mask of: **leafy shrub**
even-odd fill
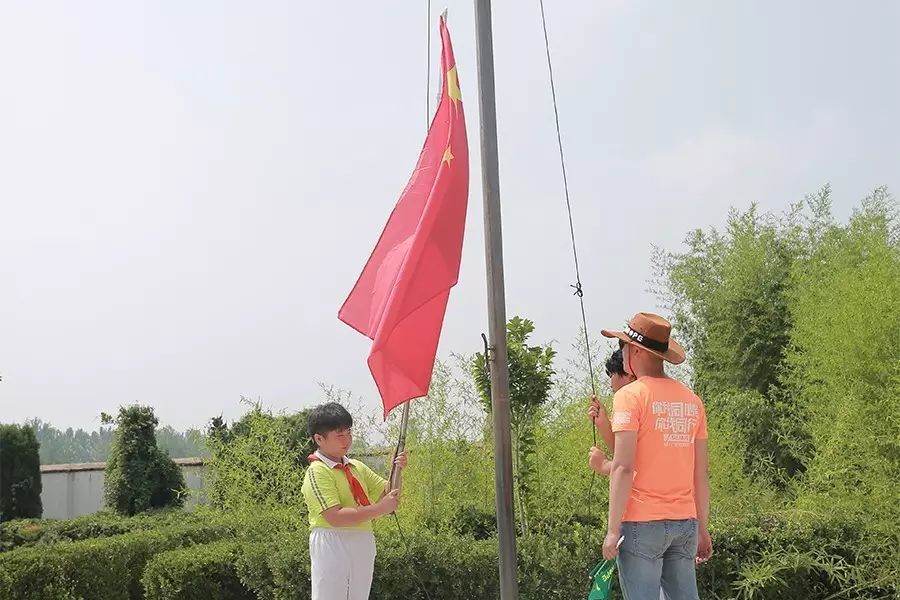
[[[214,420],[207,440],[212,455],[206,464],[206,476],[210,501],[217,507],[232,510],[264,506],[275,507],[290,506],[300,511],[305,509],[301,488],[306,465],[306,457],[310,450],[305,419],[298,415],[276,417],[256,406],[228,430],[220,420]]]
[[[14,425],[0,425],[0,522],[21,518],[33,518],[40,517],[42,513],[42,504],[40,496],[42,489],[40,471],[39,446],[34,432],[30,427]]]
[[[139,531],[105,538],[59,543],[51,546],[22,548],[0,555],[0,597],[24,600],[54,598],[67,595],[78,598],[104,600],[112,598],[142,598],[140,580],[144,567],[153,556],[163,551],[235,535],[235,528],[224,525],[195,525],[191,526],[176,526],[147,531]]]
[[[257,596],[245,587],[237,575],[236,558],[240,555],[242,542],[231,540],[224,540],[216,542],[172,550],[157,555],[148,563],[142,578],[146,600],[255,600]]]
[[[105,469],[105,501],[107,506],[122,514],[131,515],[153,508],[183,505],[185,486],[182,472],[172,459],[157,447],[155,436],[155,428],[158,423],[151,407],[137,406],[121,407],[115,422],[118,426],[110,450],[110,456]],[[110,422],[112,418],[104,414],[104,422]]]
[[[0,524],[0,552],[11,550],[15,548],[39,545],[44,546],[63,541],[76,541],[86,539],[108,537],[134,531],[140,531],[176,525],[205,524],[212,522],[222,522],[225,517],[200,508],[192,513],[170,508],[152,510],[130,517],[107,510],[67,520],[21,520]]]
[[[263,600],[310,599],[310,578],[307,534],[280,514],[266,512],[255,515],[228,515],[217,524],[197,525],[170,526],[105,538],[14,550],[0,556],[0,598],[140,598],[143,591],[147,598],[259,598]],[[716,551],[712,559],[697,570],[702,598],[789,598],[801,600],[900,598],[900,566],[897,554],[897,534],[871,538],[863,520],[851,515],[791,511],[754,512],[738,518],[714,518],[712,528]],[[497,598],[497,538],[477,540],[470,536],[405,528],[406,544],[391,521],[376,523],[378,551],[372,597],[384,600],[424,600],[423,585],[433,600],[484,600]],[[558,600],[581,597],[588,589],[587,572],[599,559],[602,529],[577,523],[540,523],[541,532],[518,539],[519,590],[523,600]]]

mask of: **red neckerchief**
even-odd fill
[[[371,503],[364,488],[357,478],[352,473],[350,464],[336,464],[334,468],[343,471],[349,484],[354,500],[361,506],[369,506]],[[318,461],[323,462],[317,455],[313,454],[308,457],[309,464]]]

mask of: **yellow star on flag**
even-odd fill
[[[454,105],[461,100],[461,92],[459,87],[457,71],[457,67],[453,66],[446,74],[447,80],[447,90],[448,96],[454,103]]]
[[[452,153],[449,145],[448,146],[443,154],[442,163],[445,162],[448,164],[455,158]]]

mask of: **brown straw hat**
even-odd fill
[[[617,332],[606,330],[600,331],[603,336],[609,338],[616,338],[625,343],[635,345],[664,360],[673,364],[681,364],[685,359],[685,351],[671,336],[671,323],[657,314],[641,312],[635,315],[627,325],[624,332]]]

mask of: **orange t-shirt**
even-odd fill
[[[622,388],[614,395],[612,427],[613,432],[637,431],[637,443],[632,490],[623,519],[628,522],[689,519],[697,517],[694,495],[694,477],[695,439],[708,439],[705,410],[701,399],[682,383],[670,378],[643,377]]]

